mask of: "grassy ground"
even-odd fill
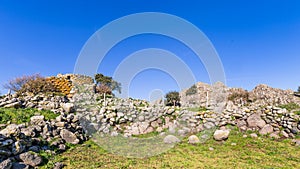
[[[128,158],[112,154],[100,147],[91,140],[82,145],[79,145],[72,148],[64,153],[54,157],[44,166],[41,168],[52,168],[54,162],[62,162],[68,166],[64,167],[68,169],[79,168],[85,169],[102,168],[167,168],[249,168],[285,168],[289,169],[294,168],[299,168],[300,160],[300,148],[292,145],[291,144],[290,140],[276,141],[266,137],[256,138],[243,138],[241,133],[236,130],[233,130],[230,135],[229,139],[225,142],[216,142],[211,138],[204,143],[193,145],[188,144],[185,138],[182,143],[178,144],[173,148],[162,154],[148,158],[138,159],[140,158]],[[211,146],[214,150],[208,150]]]
[[[59,114],[56,114],[51,111],[47,110],[40,110],[28,108],[24,109],[6,108],[0,108],[0,124],[6,124],[10,123],[17,124],[25,123],[30,121],[30,117],[31,117],[35,115],[44,115],[45,119],[48,120],[56,118]]]

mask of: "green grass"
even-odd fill
[[[112,154],[100,147],[91,140],[82,145],[79,145],[64,153],[54,157],[44,166],[41,168],[52,168],[55,162],[62,162],[67,165],[65,168],[80,168],[84,169],[101,168],[154,168],[235,168],[285,168],[289,169],[299,167],[300,159],[300,148],[291,145],[290,140],[277,141],[264,137],[258,138],[242,137],[243,133],[241,133],[236,130],[232,130],[230,136],[226,142],[217,142],[210,138],[206,142],[196,145],[191,145],[187,143],[187,137],[182,142],[166,152],[149,158],[129,158]],[[214,147],[213,151],[209,151],[209,147]],[[236,145],[231,145],[232,143],[236,143]]]
[[[297,109],[299,109],[300,107],[298,104],[294,103],[290,103],[282,105],[281,105],[278,107],[283,108],[284,108],[288,110],[289,111]]]
[[[204,107],[194,107],[192,108],[187,108],[187,110],[194,112],[202,112],[208,110]]]
[[[31,109],[28,108],[24,109],[6,108],[0,108],[0,124],[5,124],[9,123],[20,124],[22,123],[29,122],[31,117],[35,115],[44,115],[46,120],[48,120],[56,118],[59,114],[56,114],[51,111],[47,110],[43,110]]]

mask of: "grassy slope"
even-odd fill
[[[51,111],[47,110],[40,110],[29,108],[24,109],[6,108],[0,108],[0,124],[8,124],[6,123],[19,124],[29,122],[31,117],[35,115],[43,115],[45,118],[45,120],[55,119],[59,114],[56,114]]]
[[[46,166],[41,167],[44,168],[52,168],[53,163],[59,161],[68,165],[64,168],[81,168],[85,169],[100,168],[289,168],[299,168],[300,160],[300,148],[291,145],[289,140],[279,141],[275,141],[269,138],[243,138],[241,133],[234,129],[226,142],[217,142],[211,139],[202,144],[194,145],[187,144],[187,139],[165,153],[150,158],[140,159],[132,159],[111,154],[106,151],[91,141],[86,142],[84,145],[79,145],[72,148],[63,154],[53,157]],[[209,147],[214,147],[213,151],[209,151]],[[231,145],[231,143],[236,143],[237,145]]]

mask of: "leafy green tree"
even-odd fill
[[[299,85],[297,92],[300,93],[300,87]]]
[[[179,92],[175,91],[172,91],[168,92],[165,96],[165,97],[167,100],[167,104],[173,104],[173,106],[177,106],[176,105],[177,102],[179,105],[180,99]]]

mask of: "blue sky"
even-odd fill
[[[284,1],[275,0],[265,1],[239,1],[235,0],[221,1],[210,1],[192,0],[188,1],[178,0],[134,0],[76,1],[72,0],[62,1],[55,0],[43,1],[25,1],[3,0],[0,3],[0,56],[2,63],[0,67],[0,83],[2,84],[15,77],[37,73],[46,76],[72,72],[78,55],[81,49],[90,36],[101,27],[113,20],[129,14],[141,12],[163,12],[178,16],[192,23],[205,33],[215,47],[224,66],[228,86],[235,87],[242,87],[249,90],[253,89],[256,85],[262,83],[279,88],[296,90],[300,83],[300,9],[300,1]],[[132,52],[140,49],[154,47],[170,50],[180,56],[193,71],[198,81],[210,82],[202,64],[193,61],[193,54],[185,46],[170,38],[153,35],[141,35],[123,40],[109,52],[100,66],[98,71],[111,76],[117,64]],[[165,73],[157,70],[150,70],[139,73],[133,81],[130,87],[131,97],[148,98],[150,92],[155,89],[161,89],[165,92],[173,89],[178,90],[175,80]],[[2,94],[7,91],[0,89]]]

